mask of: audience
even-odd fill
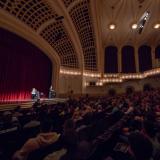
[[[13,115],[10,111],[5,111],[3,114],[3,129],[7,129],[15,127],[19,127],[19,125],[20,125],[17,117]]]
[[[119,128],[119,131],[115,133],[113,137],[111,137],[111,145],[108,152],[107,147],[102,149],[104,153],[116,160],[126,160],[112,154],[114,146],[118,141],[118,140],[129,145],[129,152],[128,152],[130,159],[137,160],[159,160],[160,156],[160,124],[159,126],[160,118],[160,89],[155,89],[155,90],[126,94],[104,97],[91,97],[88,95],[76,99],[71,96],[67,102],[50,105],[42,104],[39,101],[34,104],[32,108],[22,109],[19,105],[14,111],[9,111],[1,112],[0,125],[0,136],[5,134],[10,129],[13,127],[17,127],[17,131],[22,135],[18,138],[22,139],[23,144],[19,144],[19,148],[15,148],[12,158],[14,160],[27,160],[29,155],[40,149],[44,149],[52,145],[56,144],[56,147],[50,151],[46,153],[52,157],[58,157],[62,160],[75,160],[87,159],[95,143],[95,139],[101,135],[109,135],[111,130],[109,127],[114,128]],[[39,126],[41,132],[30,135],[26,138],[25,133],[26,129]],[[127,117],[127,120],[120,124],[119,120],[123,117]],[[3,145],[0,145],[0,149],[2,153],[4,152]],[[104,160],[105,155],[98,159]],[[60,156],[56,156],[56,152]],[[93,157],[92,160],[96,160]],[[99,153],[95,152],[99,155]]]
[[[136,132],[131,134],[130,133],[129,139],[131,151],[132,154],[133,152],[133,155],[134,159],[139,160],[151,160],[153,155],[152,152],[153,154],[153,148],[152,143],[148,140],[150,139],[148,139],[141,134],[137,132],[136,134]]]
[[[40,148],[45,147],[53,143],[58,140],[58,138],[60,135],[56,133],[51,131],[51,126],[52,128],[51,122],[47,121],[44,121],[41,125],[41,133],[36,136],[38,137],[32,138],[31,138],[23,145],[21,149],[14,154],[13,159],[14,160],[23,160],[27,159],[28,155],[35,150],[39,149]]]

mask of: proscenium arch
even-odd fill
[[[48,92],[51,85],[52,75],[52,63],[48,56],[45,54],[38,48],[26,40],[15,34],[5,29],[1,28],[0,29],[0,103],[3,103],[5,101],[20,100],[26,100],[31,98],[31,92],[32,88],[37,88],[42,98],[42,92],[44,97],[48,96]]]
[[[28,27],[23,23],[18,20],[12,16],[0,10],[0,27],[9,31],[16,34],[17,35],[25,39],[29,42],[31,43],[38,48],[43,51],[44,55],[45,53],[47,57],[48,56],[52,63],[53,68],[52,69],[52,85],[57,92],[59,91],[59,87],[58,89],[59,83],[58,85],[59,80],[60,62],[60,60],[53,48],[43,39],[38,34]]]

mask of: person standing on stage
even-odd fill
[[[53,90],[52,85],[49,90],[49,99],[54,98],[56,96],[56,92]]]
[[[37,95],[37,90],[34,88],[32,88],[31,97],[33,99],[35,99]]]
[[[40,92],[37,90],[36,94],[37,92],[36,96],[37,94],[37,99],[40,99]]]
[[[49,99],[53,98],[52,95],[53,90],[52,85],[49,90]]]

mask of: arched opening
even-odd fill
[[[155,49],[155,57],[156,59],[160,59],[160,45],[158,45]]]
[[[108,46],[107,48],[106,46],[105,53],[105,60],[104,65],[105,63],[104,69],[105,73],[117,73],[118,71],[118,65],[117,54],[118,50],[117,47],[113,46]]]
[[[134,53],[134,48],[131,46],[124,46],[122,49],[122,72],[125,73],[132,73],[136,72],[135,62]]]
[[[43,92],[47,97],[48,95],[48,91],[51,84],[52,76],[52,63],[50,60],[43,52],[33,45],[26,40],[8,31],[1,28],[0,29],[0,101],[16,100],[20,99],[18,100],[30,99],[30,96],[32,88],[36,88],[39,92]]]
[[[139,70],[142,72],[148,70],[150,70],[152,67],[151,51],[151,47],[149,46],[144,45],[142,46],[138,49],[139,61]]]

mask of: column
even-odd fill
[[[134,54],[135,60],[136,71],[138,74],[139,70],[139,60],[138,51],[138,47],[135,47],[134,50],[135,50]]]
[[[122,56],[121,47],[118,47],[118,72],[121,73],[122,71]]]

